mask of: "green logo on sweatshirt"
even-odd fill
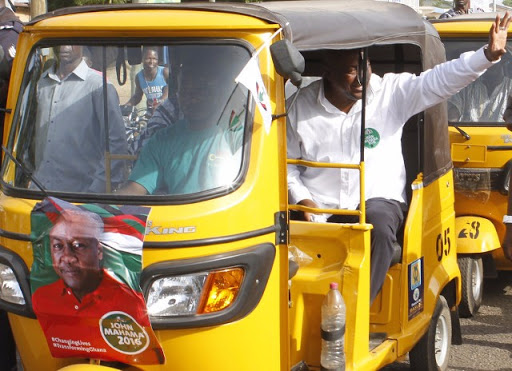
[[[370,149],[374,148],[379,144],[380,140],[380,136],[378,132],[375,129],[371,128],[366,128],[365,130],[364,145],[365,147]]]

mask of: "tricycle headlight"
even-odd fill
[[[166,277],[160,278],[154,281],[150,288],[147,301],[148,314],[155,316],[165,316],[188,315],[195,314],[199,304],[202,288],[206,279],[207,273],[199,273],[195,274],[173,277]]]
[[[242,268],[236,267],[216,271],[195,273],[186,275],[161,277],[155,280],[151,285],[148,294],[147,302],[148,312],[151,316],[181,316],[194,315],[217,312],[226,309],[234,302],[241,287],[244,274]]]
[[[12,303],[21,305],[25,305],[25,300],[20,286],[16,278],[14,271],[8,266],[4,264],[0,263],[0,299]]]
[[[276,248],[272,243],[264,243],[238,250],[186,259],[158,262],[144,268],[141,274],[141,287],[145,297],[149,316],[153,329],[195,328],[199,327],[214,326],[235,321],[243,318],[248,315],[256,308],[262,297],[274,263]]]

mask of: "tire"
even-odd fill
[[[484,275],[482,257],[462,256],[458,256],[458,263],[461,273],[462,281],[462,299],[459,308],[459,315],[463,318],[468,318],[474,316],[477,312],[482,302],[483,292],[483,283]]]
[[[448,365],[451,347],[452,331],[451,317],[449,308],[445,298],[441,295],[438,300],[428,329],[425,334],[409,353],[411,370],[424,371],[443,371],[447,369]]]

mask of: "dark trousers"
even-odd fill
[[[393,245],[397,243],[397,233],[403,223],[404,219],[405,204],[392,200],[381,198],[374,198],[366,201],[366,221],[374,226],[371,232],[371,253],[370,294],[370,301],[372,303],[382,287],[387,272],[390,266],[393,257],[394,251]],[[344,223],[353,223],[358,222],[358,216],[332,215],[327,222]]]

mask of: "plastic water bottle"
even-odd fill
[[[345,303],[341,294],[338,289],[338,284],[334,282],[330,284],[330,289],[324,300],[321,310],[321,335],[322,339],[321,358],[321,370],[330,371],[341,371],[345,369],[344,340],[346,310]]]

